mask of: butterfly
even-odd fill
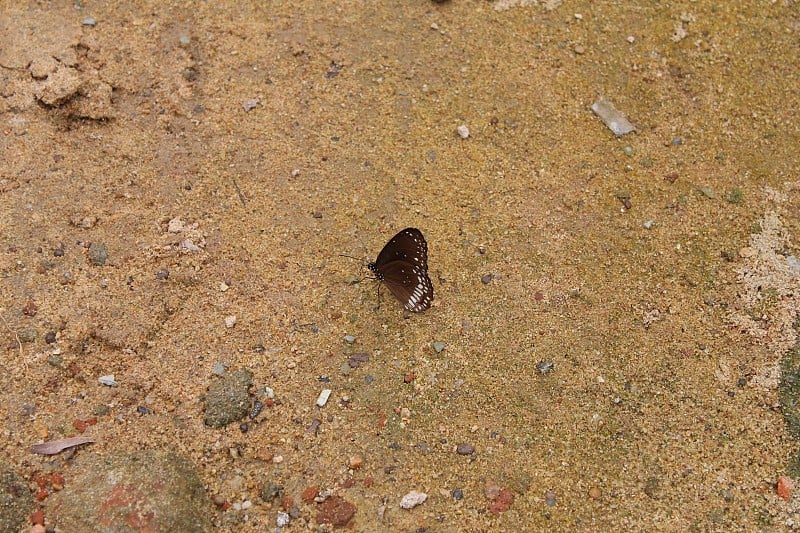
[[[374,262],[370,262],[366,267],[375,274],[377,280],[385,283],[391,292],[410,312],[421,312],[429,308],[434,297],[433,287],[428,274],[427,263],[427,244],[421,231],[415,228],[406,228],[395,235],[383,248]]]

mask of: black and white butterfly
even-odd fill
[[[427,244],[421,231],[415,228],[406,228],[394,236],[383,248],[375,261],[368,264],[368,268],[375,274],[377,280],[384,282],[392,293],[410,312],[422,312],[430,307],[434,296],[433,286],[428,274],[427,261]]]

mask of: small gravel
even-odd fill
[[[475,450],[474,446],[468,443],[462,443],[456,446],[456,452],[460,455],[469,455],[474,454]]]
[[[427,495],[428,494],[416,491],[412,491],[403,496],[400,502],[400,507],[404,509],[411,509],[423,503],[427,500]]]

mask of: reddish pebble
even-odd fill
[[[41,501],[45,499],[49,496],[49,492],[45,489],[41,489],[36,492],[34,496],[37,501]]]
[[[589,491],[588,493],[591,499],[599,499],[602,495],[601,489],[597,487],[592,487]]]
[[[410,383],[415,380],[416,376],[416,374],[413,370],[404,376],[404,383]]]
[[[779,497],[786,501],[789,501],[795,487],[794,483],[790,477],[784,476],[780,476],[777,481],[777,493]]]
[[[65,481],[62,475],[58,473],[53,473],[50,477],[50,481],[53,489],[56,491],[60,491],[64,486]]]
[[[40,525],[44,526],[44,511],[42,510],[38,510],[31,514],[30,520],[32,524]]]
[[[79,420],[77,419],[73,421],[73,426],[78,432],[82,433],[89,427],[97,423],[97,417],[92,417],[85,420]]]
[[[341,483],[341,487],[347,489],[347,488],[351,488],[354,484],[355,483],[354,479],[351,477],[345,480]]]
[[[488,509],[491,513],[496,515],[500,513],[504,512],[510,508],[514,500],[514,493],[509,489],[502,489],[497,498],[489,505]]]
[[[355,505],[338,496],[334,495],[327,499],[319,505],[319,511],[317,518],[317,523],[329,523],[336,527],[343,527],[347,525],[353,517],[357,509]]]
[[[363,482],[365,487],[369,488],[370,487],[373,485],[373,478],[371,477],[365,477],[364,481]]]
[[[313,503],[315,499],[319,494],[319,490],[317,486],[310,486],[302,491],[301,498],[304,503],[309,504]]]
[[[376,425],[378,429],[380,429],[384,427],[387,420],[385,416],[383,416],[377,421]]]
[[[49,477],[46,475],[38,473],[34,475],[33,480],[37,485],[40,489],[45,489],[49,481]]]
[[[293,498],[290,496],[284,496],[281,501],[281,505],[283,509],[287,511],[291,509],[291,508],[295,506]]]
[[[354,470],[359,468],[363,465],[363,460],[361,456],[359,455],[355,455],[349,458],[349,468]]]

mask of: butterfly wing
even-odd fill
[[[381,272],[383,280],[391,292],[409,311],[420,312],[429,308],[434,296],[433,287],[426,268],[422,268],[418,265],[405,260],[396,260],[381,266]]]
[[[385,265],[393,261],[406,261],[420,267],[423,271],[427,272],[427,244],[421,231],[415,228],[406,228],[397,233],[384,247],[379,254],[375,263],[380,270]]]

